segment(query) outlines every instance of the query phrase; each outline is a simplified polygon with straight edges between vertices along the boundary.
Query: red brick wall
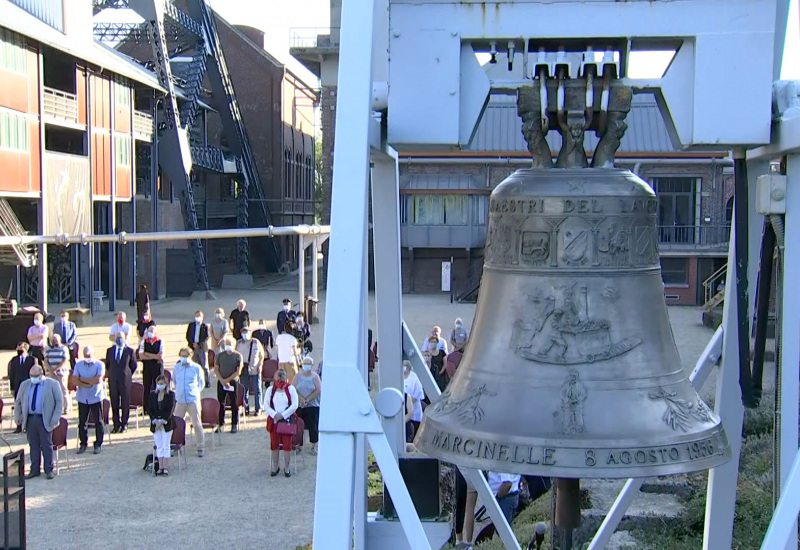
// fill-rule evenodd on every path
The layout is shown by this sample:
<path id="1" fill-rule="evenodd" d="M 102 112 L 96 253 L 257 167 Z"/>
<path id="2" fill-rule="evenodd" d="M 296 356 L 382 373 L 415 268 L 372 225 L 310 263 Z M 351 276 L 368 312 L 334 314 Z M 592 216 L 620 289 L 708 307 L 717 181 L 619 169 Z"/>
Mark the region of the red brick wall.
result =
<path id="1" fill-rule="evenodd" d="M 688 285 L 680 286 L 665 285 L 664 293 L 666 301 L 668 305 L 687 305 L 692 306 L 697 305 L 697 288 L 700 283 L 697 279 L 697 257 L 688 257 Z"/>

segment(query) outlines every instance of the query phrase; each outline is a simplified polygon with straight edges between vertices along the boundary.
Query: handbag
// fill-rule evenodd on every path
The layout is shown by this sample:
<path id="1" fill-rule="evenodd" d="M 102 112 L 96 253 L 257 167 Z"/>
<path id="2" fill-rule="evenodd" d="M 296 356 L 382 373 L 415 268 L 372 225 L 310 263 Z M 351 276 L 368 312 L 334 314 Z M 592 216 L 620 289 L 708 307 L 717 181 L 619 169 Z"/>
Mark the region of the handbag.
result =
<path id="1" fill-rule="evenodd" d="M 276 433 L 279 435 L 288 435 L 292 436 L 296 435 L 297 429 L 297 425 L 294 421 L 293 416 L 289 419 L 283 420 L 277 422 L 276 429 Z"/>

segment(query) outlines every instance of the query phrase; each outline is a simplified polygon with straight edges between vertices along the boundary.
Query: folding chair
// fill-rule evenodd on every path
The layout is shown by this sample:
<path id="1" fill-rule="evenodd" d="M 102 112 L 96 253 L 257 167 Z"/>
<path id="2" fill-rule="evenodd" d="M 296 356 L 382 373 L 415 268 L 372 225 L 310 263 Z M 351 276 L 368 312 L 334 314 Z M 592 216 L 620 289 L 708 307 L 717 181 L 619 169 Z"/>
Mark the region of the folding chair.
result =
<path id="1" fill-rule="evenodd" d="M 62 416 L 60 419 L 59 424 L 52 432 L 52 450 L 55 451 L 54 462 L 54 468 L 58 473 L 59 451 L 63 449 L 67 464 L 68 471 L 70 470 L 69 455 L 67 449 L 68 427 L 68 420 Z"/>
<path id="2" fill-rule="evenodd" d="M 174 422 L 174 427 L 171 438 L 170 446 L 171 450 L 176 452 L 179 469 L 182 473 L 182 468 L 180 459 L 183 455 L 184 464 L 188 467 L 185 448 L 186 444 L 186 424 L 184 419 L 176 416 L 173 418 Z"/>
<path id="3" fill-rule="evenodd" d="M 129 397 L 130 399 L 129 408 L 134 411 L 134 414 L 136 418 L 136 429 L 139 430 L 139 413 L 141 413 L 144 418 L 143 402 L 144 396 L 144 388 L 142 384 L 138 382 L 131 382 Z"/>
<path id="4" fill-rule="evenodd" d="M 215 398 L 201 398 L 201 421 L 203 429 L 212 429 L 211 437 L 213 447 L 214 445 L 214 433 L 218 427 L 220 402 Z M 217 439 L 221 440 L 220 434 L 216 433 Z"/>
<path id="5" fill-rule="evenodd" d="M 237 383 L 235 391 L 236 393 L 236 407 L 241 410 L 239 416 L 239 420 L 242 424 L 246 424 L 246 417 L 244 413 L 244 392 L 246 391 L 244 387 L 241 383 Z M 225 404 L 225 410 L 233 412 L 232 406 Z"/>

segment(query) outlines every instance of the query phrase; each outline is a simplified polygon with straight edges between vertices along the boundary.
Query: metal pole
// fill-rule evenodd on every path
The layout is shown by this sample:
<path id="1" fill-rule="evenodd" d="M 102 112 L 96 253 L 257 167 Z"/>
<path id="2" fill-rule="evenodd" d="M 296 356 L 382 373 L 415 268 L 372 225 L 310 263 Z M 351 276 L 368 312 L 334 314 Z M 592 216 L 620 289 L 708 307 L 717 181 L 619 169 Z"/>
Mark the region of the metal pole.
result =
<path id="1" fill-rule="evenodd" d="M 92 81 L 94 77 L 93 73 L 87 69 L 86 74 L 86 88 L 85 92 L 86 102 L 86 118 L 88 142 L 87 148 L 89 169 L 88 172 L 88 184 L 90 189 L 89 216 L 89 229 L 94 232 L 94 140 L 92 120 Z M 82 250 L 78 253 L 80 258 L 85 253 L 87 273 L 78 272 L 78 276 L 81 280 L 88 281 L 86 298 L 91 313 L 94 314 L 94 280 L 93 267 L 94 263 L 93 254 L 94 245 L 90 244 L 85 252 Z M 82 266 L 84 262 L 80 259 L 79 263 Z"/>
<path id="2" fill-rule="evenodd" d="M 153 106 L 153 115 L 154 125 L 151 149 L 151 228 L 153 232 L 158 232 L 159 200 L 158 177 L 159 156 L 158 121 L 158 100 L 154 91 Z M 151 247 L 151 265 L 150 284 L 149 286 L 152 298 L 158 300 L 159 296 L 158 273 L 158 254 L 159 249 L 158 240 L 153 240 Z"/>
<path id="3" fill-rule="evenodd" d="M 118 85 L 112 77 L 109 85 L 110 125 L 110 160 L 109 164 L 111 168 L 110 179 L 110 197 L 108 217 L 108 232 L 112 233 L 116 232 L 116 221 L 117 167 L 117 148 L 115 132 L 116 110 L 116 86 Z M 108 250 L 108 283 L 109 287 L 108 298 L 108 303 L 109 311 L 113 312 L 116 308 L 117 282 L 117 250 L 116 243 L 109 243 Z"/>
<path id="4" fill-rule="evenodd" d="M 318 275 L 319 267 L 318 256 L 321 246 L 319 237 L 314 237 L 312 245 L 312 281 L 313 297 L 317 302 L 319 299 L 319 279 Z M 307 316 L 311 314 L 310 312 L 306 312 Z"/>
<path id="5" fill-rule="evenodd" d="M 135 101 L 133 88 L 129 88 L 130 96 L 130 117 L 131 139 L 131 149 L 130 153 L 131 165 L 131 224 L 132 232 L 136 232 L 137 221 L 136 194 L 137 191 L 136 186 L 136 142 L 134 129 L 135 113 Z M 136 290 L 137 260 L 137 244 L 133 243 L 130 250 L 130 304 L 132 307 L 135 303 Z"/>
<path id="6" fill-rule="evenodd" d="M 46 231 L 47 224 L 45 220 L 48 213 L 46 186 L 47 174 L 45 156 L 46 156 L 44 114 L 44 87 L 43 54 L 41 48 L 38 53 L 39 111 L 39 155 L 41 196 L 39 214 L 39 227 L 42 232 Z M 38 304 L 42 312 L 46 312 L 48 308 L 48 261 L 46 244 L 42 244 L 39 248 L 38 255 Z"/>
<path id="7" fill-rule="evenodd" d="M 305 291 L 305 248 L 307 244 L 302 234 L 298 236 L 298 281 L 299 303 L 302 310 L 306 310 Z M 308 312 L 306 312 L 306 316 L 308 316 Z"/>

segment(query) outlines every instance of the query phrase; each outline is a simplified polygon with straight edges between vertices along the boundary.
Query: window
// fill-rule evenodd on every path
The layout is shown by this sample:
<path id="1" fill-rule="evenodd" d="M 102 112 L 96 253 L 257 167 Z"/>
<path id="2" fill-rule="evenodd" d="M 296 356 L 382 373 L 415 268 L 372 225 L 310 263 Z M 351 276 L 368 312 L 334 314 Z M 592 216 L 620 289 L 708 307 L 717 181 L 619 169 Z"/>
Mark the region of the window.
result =
<path id="1" fill-rule="evenodd" d="M 474 195 L 472 198 L 474 224 L 479 226 L 486 225 L 487 221 L 488 207 L 488 195 Z"/>
<path id="2" fill-rule="evenodd" d="M 113 82 L 115 98 L 115 103 L 117 107 L 130 107 L 131 103 L 130 89 L 125 81 L 118 79 Z"/>
<path id="3" fill-rule="evenodd" d="M 672 243 L 693 244 L 695 240 L 695 221 L 697 178 L 654 178 L 653 187 L 658 199 L 658 212 L 659 242 L 666 243 Z"/>
<path id="4" fill-rule="evenodd" d="M 294 168 L 295 180 L 295 188 L 293 197 L 299 199 L 303 198 L 302 187 L 303 189 L 302 180 L 303 173 L 302 164 L 302 156 L 298 153 L 295 157 L 295 164 Z"/>
<path id="5" fill-rule="evenodd" d="M 688 258 L 661 258 L 661 262 L 662 280 L 666 286 L 688 286 Z"/>
<path id="6" fill-rule="evenodd" d="M 8 112 L 2 112 L 0 115 L 0 148 L 8 150 L 21 151 L 29 151 L 29 128 L 27 119 L 25 117 Z"/>
<path id="7" fill-rule="evenodd" d="M 732 222 L 734 206 L 734 197 L 730 197 L 726 203 L 725 212 L 725 222 L 729 227 Z"/>
<path id="8" fill-rule="evenodd" d="M 9 30 L 0 28 L 0 68 L 13 72 L 27 74 L 27 53 L 24 39 L 19 35 Z"/>
<path id="9" fill-rule="evenodd" d="M 131 157 L 130 156 L 131 140 L 130 136 L 118 135 L 115 138 L 115 150 L 117 166 L 130 166 Z"/>
<path id="10" fill-rule="evenodd" d="M 413 206 L 413 225 L 446 225 L 450 226 L 467 225 L 468 221 L 468 195 L 415 195 Z"/>
<path id="11" fill-rule="evenodd" d="M 287 149 L 285 149 L 284 156 L 284 174 L 283 191 L 283 195 L 285 199 L 291 198 L 292 167 L 292 161 L 291 152 Z"/>

